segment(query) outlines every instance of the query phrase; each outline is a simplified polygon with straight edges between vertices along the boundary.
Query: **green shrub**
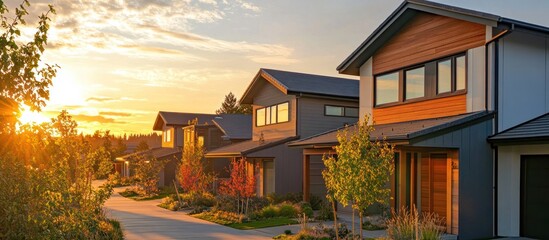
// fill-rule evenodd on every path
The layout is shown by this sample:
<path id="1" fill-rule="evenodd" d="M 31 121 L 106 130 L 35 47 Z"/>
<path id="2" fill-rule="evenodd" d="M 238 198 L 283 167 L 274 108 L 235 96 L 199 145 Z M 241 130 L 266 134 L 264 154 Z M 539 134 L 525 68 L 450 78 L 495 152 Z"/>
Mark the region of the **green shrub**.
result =
<path id="1" fill-rule="evenodd" d="M 303 194 L 301 193 L 293 193 L 281 194 L 271 193 L 269 194 L 268 194 L 266 198 L 267 198 L 270 204 L 274 205 L 279 204 L 285 202 L 298 203 L 302 201 L 303 199 Z"/>
<path id="2" fill-rule="evenodd" d="M 316 220 L 334 220 L 333 212 L 332 208 L 329 203 L 323 203 L 319 211 L 315 217 Z"/>
<path id="3" fill-rule="evenodd" d="M 279 216 L 281 216 L 293 218 L 297 216 L 298 212 L 295 206 L 293 205 L 288 203 L 284 203 L 279 206 Z"/>
<path id="4" fill-rule="evenodd" d="M 177 195 L 171 195 L 169 196 L 164 198 L 160 204 L 158 206 L 172 211 L 176 211 L 182 208 L 182 205 L 178 200 L 176 196 Z"/>
<path id="5" fill-rule="evenodd" d="M 261 217 L 266 218 L 271 218 L 279 216 L 279 212 L 277 208 L 274 206 L 270 205 L 265 207 L 261 210 Z"/>
<path id="6" fill-rule="evenodd" d="M 293 234 L 291 233 L 293 232 L 289 229 L 286 229 L 284 232 L 284 234 L 289 235 Z"/>
<path id="7" fill-rule="evenodd" d="M 314 214 L 314 212 L 312 208 L 310 203 L 306 202 L 300 202 L 298 205 L 298 212 L 300 219 L 304 213 L 308 218 L 312 218 Z"/>
<path id="8" fill-rule="evenodd" d="M 310 195 L 310 199 L 309 201 L 311 206 L 313 210 L 320 210 L 324 201 L 323 198 L 320 197 L 316 195 Z"/>

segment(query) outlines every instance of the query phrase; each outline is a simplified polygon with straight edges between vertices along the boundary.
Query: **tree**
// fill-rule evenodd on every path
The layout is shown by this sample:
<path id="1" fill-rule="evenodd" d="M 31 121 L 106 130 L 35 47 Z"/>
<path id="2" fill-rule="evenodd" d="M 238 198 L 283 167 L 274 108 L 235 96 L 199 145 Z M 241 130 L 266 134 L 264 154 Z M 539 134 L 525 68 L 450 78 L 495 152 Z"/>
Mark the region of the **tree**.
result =
<path id="1" fill-rule="evenodd" d="M 25 17 L 28 13 L 27 8 L 31 4 L 26 0 L 15 9 L 15 14 L 14 18 L 6 16 L 9 11 L 4 3 L 0 1 L 0 24 L 4 31 L 0 36 L 0 114 L 0 133 L 13 131 L 15 117 L 21 112 L 22 103 L 32 110 L 41 110 L 45 103 L 49 98 L 49 92 L 48 88 L 52 85 L 52 80 L 56 75 L 58 66 L 41 62 L 41 57 L 47 44 L 49 26 L 50 20 L 49 13 L 55 13 L 55 9 L 50 4 L 47 11 L 39 16 L 38 27 L 31 41 L 24 43 L 21 37 L 21 31 L 18 26 L 26 24 Z"/>
<path id="2" fill-rule="evenodd" d="M 222 104 L 220 109 L 216 110 L 216 114 L 251 114 L 252 110 L 251 105 L 245 104 L 242 105 L 238 104 L 237 98 L 236 98 L 232 92 L 229 93 L 229 94 L 225 96 L 224 102 Z"/>
<path id="3" fill-rule="evenodd" d="M 362 227 L 363 213 L 367 208 L 375 203 L 387 205 L 390 197 L 390 189 L 384 187 L 389 181 L 390 176 L 394 170 L 394 148 L 386 142 L 371 139 L 371 133 L 374 129 L 373 125 L 368 125 L 369 116 L 365 116 L 364 120 L 360 122 L 350 130 L 350 126 L 345 128 L 337 134 L 339 145 L 334 147 L 337 154 L 337 159 L 333 156 L 324 156 L 323 159 L 326 168 L 323 172 L 323 176 L 329 193 L 328 199 L 332 201 L 335 200 L 346 206 L 350 201 L 353 208 L 359 212 L 360 224 L 360 236 L 362 236 Z"/>
<path id="4" fill-rule="evenodd" d="M 158 192 L 158 188 L 159 174 L 162 169 L 165 165 L 166 161 L 159 160 L 152 156 L 148 154 L 137 154 L 132 161 L 132 162 L 135 167 L 135 174 L 134 176 L 137 181 L 139 187 L 143 192 L 144 195 L 149 196 L 154 194 Z"/>
<path id="5" fill-rule="evenodd" d="M 134 152 L 139 152 L 149 150 L 149 146 L 145 140 L 141 140 L 135 149 Z"/>
<path id="6" fill-rule="evenodd" d="M 255 196 L 255 188 L 256 180 L 254 174 L 248 174 L 248 169 L 246 166 L 246 159 L 238 159 L 240 160 L 232 159 L 230 167 L 230 178 L 222 181 L 220 185 L 220 193 L 223 194 L 234 197 L 237 199 L 236 205 L 237 213 L 248 215 L 248 208 L 249 198 Z"/>
<path id="7" fill-rule="evenodd" d="M 179 170 L 178 179 L 182 188 L 186 191 L 192 193 L 196 193 L 200 194 L 206 192 L 208 187 L 214 180 L 214 175 L 206 172 L 203 161 L 204 155 L 204 148 L 199 143 L 195 135 L 195 140 L 193 141 L 185 142 L 183 150 L 182 158 L 180 164 Z"/>

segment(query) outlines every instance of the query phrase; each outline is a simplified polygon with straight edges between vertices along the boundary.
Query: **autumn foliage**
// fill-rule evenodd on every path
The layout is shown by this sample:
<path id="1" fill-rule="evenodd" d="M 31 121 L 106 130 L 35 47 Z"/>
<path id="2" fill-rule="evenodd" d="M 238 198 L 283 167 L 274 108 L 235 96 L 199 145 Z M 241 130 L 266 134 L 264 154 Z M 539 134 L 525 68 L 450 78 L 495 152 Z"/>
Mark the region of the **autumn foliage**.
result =
<path id="1" fill-rule="evenodd" d="M 245 159 L 241 159 L 239 160 L 232 160 L 230 167 L 230 178 L 225 180 L 221 182 L 219 192 L 222 194 L 237 198 L 236 199 L 237 211 L 240 214 L 245 214 L 247 211 L 247 206 L 250 198 L 255 195 L 255 186 L 256 182 L 255 175 L 251 174 L 248 174 Z"/>
<path id="2" fill-rule="evenodd" d="M 209 186 L 213 183 L 215 177 L 211 174 L 206 172 L 203 162 L 204 152 L 204 148 L 196 141 L 189 143 L 185 143 L 181 164 L 179 170 L 179 174 L 178 178 L 181 186 L 185 191 L 192 193 L 203 193 L 207 191 Z"/>

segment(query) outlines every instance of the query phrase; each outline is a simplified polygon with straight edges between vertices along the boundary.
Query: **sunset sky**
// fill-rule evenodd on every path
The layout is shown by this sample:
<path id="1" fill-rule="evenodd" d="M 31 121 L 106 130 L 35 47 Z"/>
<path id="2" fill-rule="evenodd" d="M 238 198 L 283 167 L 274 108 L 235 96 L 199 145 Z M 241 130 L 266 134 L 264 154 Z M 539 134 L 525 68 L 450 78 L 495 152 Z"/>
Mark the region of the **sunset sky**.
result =
<path id="1" fill-rule="evenodd" d="M 33 13 L 43 11 L 47 3 L 53 4 L 58 13 L 53 19 L 48 48 L 43 58 L 45 62 L 58 64 L 61 68 L 51 90 L 51 99 L 41 114 L 47 118 L 55 116 L 62 109 L 68 110 L 80 124 L 80 130 L 86 133 L 109 129 L 115 134 L 152 132 L 152 126 L 158 111 L 213 113 L 219 107 L 226 94 L 231 90 L 239 98 L 260 67 L 353 78 L 337 74 L 335 67 L 359 45 L 402 1 L 398 0 L 310 0 L 306 1 L 290 0 L 259 1 L 241 0 L 186 0 L 182 1 L 162 0 L 151 1 L 137 0 L 119 0 L 77 1 L 71 0 L 31 1 Z M 477 0 L 444 0 L 439 2 L 497 14 L 542 25 L 549 25 L 546 11 L 549 7 L 549 1 Z M 11 10 L 19 1 L 7 1 Z M 539 6 L 532 13 L 532 5 Z"/>

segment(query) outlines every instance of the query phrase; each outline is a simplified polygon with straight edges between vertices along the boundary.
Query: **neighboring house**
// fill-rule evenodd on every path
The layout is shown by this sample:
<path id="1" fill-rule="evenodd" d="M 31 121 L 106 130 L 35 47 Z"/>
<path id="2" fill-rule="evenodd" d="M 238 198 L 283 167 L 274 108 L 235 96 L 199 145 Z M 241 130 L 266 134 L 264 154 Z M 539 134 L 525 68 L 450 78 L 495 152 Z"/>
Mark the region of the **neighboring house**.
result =
<path id="1" fill-rule="evenodd" d="M 137 154 L 142 155 L 146 154 L 154 157 L 160 160 L 166 160 L 167 162 L 159 175 L 160 180 L 159 183 L 160 186 L 168 186 L 173 184 L 173 180 L 176 180 L 178 162 L 181 158 L 182 154 L 182 147 L 184 143 L 183 132 L 183 128 L 190 125 L 196 118 L 198 125 L 210 122 L 217 116 L 213 114 L 181 113 L 160 111 L 157 116 L 152 130 L 158 131 L 162 131 L 162 147 L 157 148 L 153 148 L 149 150 L 130 154 L 118 158 L 115 160 L 123 164 L 121 175 L 127 177 L 131 175 L 130 169 L 131 162 Z"/>
<path id="2" fill-rule="evenodd" d="M 251 139 L 252 131 L 252 115 L 238 114 L 221 114 L 215 116 L 211 121 L 203 123 L 190 125 L 183 128 L 184 138 L 184 143 L 193 143 L 196 141 L 204 147 L 205 153 L 209 152 L 210 150 Z M 215 174 L 219 178 L 229 178 L 228 168 L 229 169 L 230 158 L 224 159 L 215 159 L 215 162 L 210 159 L 206 159 L 206 165 L 207 169 Z"/>
<path id="3" fill-rule="evenodd" d="M 252 139 L 213 150 L 206 153 L 206 158 L 218 159 L 223 158 L 246 159 L 249 173 L 255 175 L 257 184 L 256 191 L 259 196 L 264 196 L 270 193 L 284 194 L 302 192 L 302 150 L 288 147 L 287 142 L 309 136 L 348 124 L 354 124 L 358 119 L 358 93 L 359 82 L 354 80 L 267 69 L 260 69 L 241 98 L 240 103 L 253 105 Z"/>
<path id="4" fill-rule="evenodd" d="M 549 93 L 549 28 L 518 21 L 494 15 L 421 0 L 408 0 L 401 5 L 337 68 L 339 73 L 360 76 L 360 115 L 370 114 L 376 124 L 372 140 L 384 138 L 396 146 L 395 174 L 392 178 L 392 208 L 416 206 L 422 212 L 433 212 L 446 219 L 446 232 L 458 235 L 460 239 L 491 238 L 495 236 L 526 237 L 549 239 L 549 232 L 546 228 L 549 221 Z M 291 146 L 304 148 L 304 192 L 325 193 L 319 173 L 323 167 L 319 154 L 333 153 L 332 147 L 337 144 L 336 130 L 291 143 Z"/>

